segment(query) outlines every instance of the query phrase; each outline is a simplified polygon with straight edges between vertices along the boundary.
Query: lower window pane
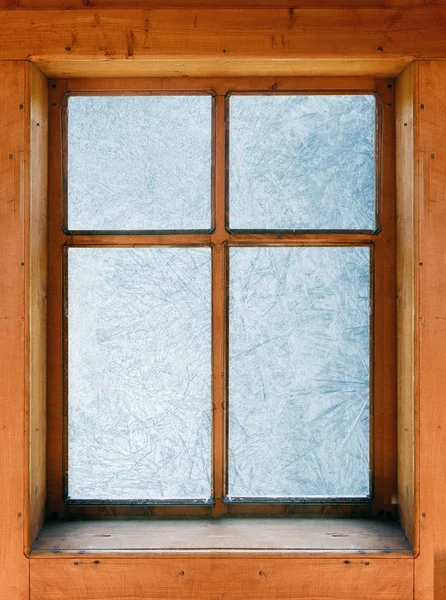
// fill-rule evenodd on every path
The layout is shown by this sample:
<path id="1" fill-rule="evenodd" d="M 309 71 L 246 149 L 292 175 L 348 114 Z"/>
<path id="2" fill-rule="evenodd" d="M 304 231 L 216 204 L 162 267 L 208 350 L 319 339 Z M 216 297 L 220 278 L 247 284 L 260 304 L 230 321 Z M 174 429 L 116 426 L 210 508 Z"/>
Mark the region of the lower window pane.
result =
<path id="1" fill-rule="evenodd" d="M 370 249 L 366 247 L 247 247 L 230 249 L 229 402 L 228 499 L 327 499 L 368 498 L 370 493 L 369 433 L 370 421 Z"/>
<path id="2" fill-rule="evenodd" d="M 68 256 L 68 500 L 159 501 L 208 501 L 211 497 L 211 257 L 209 248 L 118 248 L 70 248 Z"/>

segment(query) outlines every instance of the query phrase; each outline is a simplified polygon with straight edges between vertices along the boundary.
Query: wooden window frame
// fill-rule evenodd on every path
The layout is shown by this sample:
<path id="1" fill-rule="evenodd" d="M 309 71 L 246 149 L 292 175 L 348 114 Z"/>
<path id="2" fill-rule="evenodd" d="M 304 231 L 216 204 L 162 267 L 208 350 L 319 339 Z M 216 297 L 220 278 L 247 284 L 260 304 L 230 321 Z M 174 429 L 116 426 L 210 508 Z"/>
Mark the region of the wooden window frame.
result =
<path id="1" fill-rule="evenodd" d="M 396 379 L 395 278 L 394 81 L 389 79 L 347 78 L 281 78 L 280 83 L 267 77 L 156 79 L 116 79 L 52 80 L 50 86 L 49 249 L 49 277 L 48 288 L 50 321 L 48 335 L 48 441 L 47 465 L 48 485 L 47 518 L 123 516 L 185 516 L 189 517 L 275 515 L 395 516 L 393 501 L 396 489 Z M 62 333 L 64 328 L 63 307 L 64 252 L 70 247 L 121 247 L 188 246 L 209 246 L 212 250 L 213 406 L 213 433 L 212 440 L 214 501 L 212 505 L 181 506 L 176 504 L 65 501 L 67 452 L 66 433 L 67 400 L 64 379 L 66 352 Z M 227 310 L 226 306 L 228 247 L 257 246 L 341 246 L 366 245 L 371 248 L 371 279 L 374 320 L 371 324 L 371 447 L 372 501 L 254 502 L 225 502 L 226 450 L 224 431 L 227 418 Z M 255 93 L 374 94 L 377 99 L 376 164 L 376 210 L 379 226 L 376 232 L 238 232 L 231 233 L 226 227 L 228 189 L 227 138 L 227 103 L 228 93 Z M 213 142 L 215 157 L 212 186 L 212 212 L 215 226 L 210 233 L 125 233 L 70 233 L 62 228 L 67 200 L 66 146 L 66 104 L 68 95 L 101 94 L 167 94 L 204 93 L 213 95 Z"/>
<path id="2" fill-rule="evenodd" d="M 4 85 L 0 92 L 0 115 L 4 124 L 0 162 L 2 177 L 2 218 L 0 224 L 3 261 L 0 328 L 5 343 L 0 346 L 2 437 L 0 471 L 6 484 L 0 502 L 2 563 L 0 589 L 7 598 L 46 600 L 152 597 L 203 600 L 211 598 L 278 598 L 373 600 L 443 600 L 446 587 L 445 550 L 446 528 L 445 507 L 446 427 L 444 350 L 446 337 L 444 258 L 445 205 L 444 201 L 446 80 L 444 24 L 446 10 L 442 3 L 385 1 L 380 7 L 341 0 L 328 8 L 316 1 L 301 9 L 284 0 L 282 9 L 270 0 L 260 1 L 274 8 L 245 8 L 252 0 L 234 0 L 234 9 L 200 0 L 198 8 L 160 9 L 156 0 L 131 0 L 124 11 L 120 0 L 105 0 L 101 4 L 68 0 L 45 0 L 36 11 L 36 0 L 0 0 L 0 67 Z M 399 557 L 388 550 L 379 556 L 364 548 L 358 556 L 361 541 L 355 536 L 352 549 L 335 552 L 320 544 L 315 554 L 307 548 L 295 557 L 289 550 L 271 557 L 264 552 L 189 554 L 158 552 L 153 556 L 101 551 L 97 543 L 69 554 L 60 539 L 52 553 L 41 554 L 31 546 L 44 521 L 46 434 L 46 221 L 48 145 L 47 140 L 47 78 L 265 75 L 279 81 L 285 75 L 390 77 L 396 79 L 398 449 L 398 514 L 414 552 Z M 344 537 L 347 532 L 329 522 L 331 530 Z"/>

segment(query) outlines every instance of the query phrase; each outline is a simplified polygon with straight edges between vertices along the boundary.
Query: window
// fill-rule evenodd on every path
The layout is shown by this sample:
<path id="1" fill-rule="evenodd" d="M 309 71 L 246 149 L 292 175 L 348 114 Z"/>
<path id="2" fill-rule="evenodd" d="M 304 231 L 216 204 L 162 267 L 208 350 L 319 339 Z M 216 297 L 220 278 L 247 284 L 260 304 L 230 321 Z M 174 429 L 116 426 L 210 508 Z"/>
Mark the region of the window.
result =
<path id="1" fill-rule="evenodd" d="M 160 90 L 144 83 L 61 82 L 54 94 L 52 125 L 54 143 L 50 215 L 50 309 L 52 328 L 50 355 L 49 511 L 60 516 L 112 514 L 190 515 L 319 513 L 368 515 L 390 510 L 395 483 L 394 278 L 394 216 L 391 124 L 384 120 L 379 91 L 384 82 L 346 90 L 338 79 L 307 86 L 309 81 L 284 80 L 272 90 L 255 80 L 176 81 Z"/>

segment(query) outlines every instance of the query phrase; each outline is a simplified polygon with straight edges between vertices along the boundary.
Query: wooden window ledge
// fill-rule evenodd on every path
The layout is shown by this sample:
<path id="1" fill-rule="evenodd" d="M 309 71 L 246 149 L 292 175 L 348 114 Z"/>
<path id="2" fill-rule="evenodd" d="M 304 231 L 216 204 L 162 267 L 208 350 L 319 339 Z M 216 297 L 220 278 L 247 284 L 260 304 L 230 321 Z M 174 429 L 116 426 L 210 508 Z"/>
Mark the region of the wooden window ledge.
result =
<path id="1" fill-rule="evenodd" d="M 281 518 L 223 518 L 216 520 L 81 520 L 46 523 L 38 536 L 32 550 L 32 558 L 55 556 L 98 554 L 102 556 L 109 554 L 144 555 L 201 554 L 217 555 L 250 554 L 330 554 L 346 556 L 368 554 L 408 558 L 412 553 L 412 549 L 399 525 L 393 522 L 355 519 L 285 517 Z"/>

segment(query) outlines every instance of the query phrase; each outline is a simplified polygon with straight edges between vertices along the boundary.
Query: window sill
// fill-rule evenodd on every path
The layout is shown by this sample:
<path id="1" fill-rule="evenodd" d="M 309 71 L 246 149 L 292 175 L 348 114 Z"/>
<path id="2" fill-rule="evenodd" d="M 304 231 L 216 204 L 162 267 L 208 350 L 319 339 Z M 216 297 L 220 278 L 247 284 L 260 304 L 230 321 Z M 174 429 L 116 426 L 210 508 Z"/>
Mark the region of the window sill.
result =
<path id="1" fill-rule="evenodd" d="M 186 555 L 240 555 L 277 554 L 354 556 L 368 554 L 407 558 L 412 555 L 412 549 L 398 523 L 373 520 L 352 519 L 283 517 L 285 518 L 223 518 L 216 520 L 112 520 L 50 522 L 45 524 L 36 540 L 31 553 L 33 558 L 55 556 L 83 555 L 87 554 L 144 556 L 181 554 Z"/>

